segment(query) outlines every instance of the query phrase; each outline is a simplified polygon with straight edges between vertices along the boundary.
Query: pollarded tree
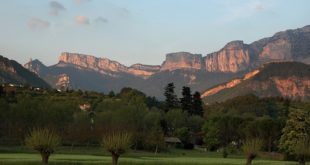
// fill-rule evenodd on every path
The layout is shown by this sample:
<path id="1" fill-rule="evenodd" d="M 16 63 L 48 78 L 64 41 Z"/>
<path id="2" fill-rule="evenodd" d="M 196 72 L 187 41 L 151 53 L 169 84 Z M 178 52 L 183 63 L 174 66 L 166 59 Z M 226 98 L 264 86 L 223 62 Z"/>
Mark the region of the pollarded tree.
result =
<path id="1" fill-rule="evenodd" d="M 37 151 L 41 154 L 43 164 L 48 164 L 49 156 L 53 153 L 54 153 L 56 148 L 60 145 L 61 141 L 59 136 L 53 131 L 50 130 L 46 128 L 39 128 L 37 129 L 33 129 L 30 134 L 26 137 L 25 142 L 26 146 L 27 146 Z"/>
<path id="2" fill-rule="evenodd" d="M 246 165 L 251 165 L 253 160 L 254 159 L 255 159 L 260 150 L 261 150 L 263 142 L 261 139 L 255 138 L 256 139 L 252 139 L 246 140 L 244 144 L 243 145 L 243 150 L 246 156 Z"/>
<path id="3" fill-rule="evenodd" d="M 113 165 L 117 165 L 118 161 L 119 158 L 121 154 L 125 153 L 125 152 L 131 145 L 131 139 L 132 135 L 129 133 L 119 131 L 121 132 L 114 132 L 110 133 L 103 137 L 101 144 L 103 148 L 104 148 L 109 152 L 111 153 L 112 157 L 112 163 Z"/>
<path id="4" fill-rule="evenodd" d="M 283 151 L 288 155 L 296 155 L 295 151 L 295 147 L 301 139 L 308 139 L 310 134 L 310 120 L 309 113 L 304 110 L 300 109 L 290 109 L 290 112 L 285 126 L 282 131 L 282 135 L 280 141 L 279 148 Z"/>
<path id="5" fill-rule="evenodd" d="M 306 163 L 306 162 L 307 157 L 310 157 L 310 142 L 308 138 L 304 138 L 299 140 L 294 148 L 294 152 L 297 157 L 298 161 L 300 165 L 305 165 Z"/>

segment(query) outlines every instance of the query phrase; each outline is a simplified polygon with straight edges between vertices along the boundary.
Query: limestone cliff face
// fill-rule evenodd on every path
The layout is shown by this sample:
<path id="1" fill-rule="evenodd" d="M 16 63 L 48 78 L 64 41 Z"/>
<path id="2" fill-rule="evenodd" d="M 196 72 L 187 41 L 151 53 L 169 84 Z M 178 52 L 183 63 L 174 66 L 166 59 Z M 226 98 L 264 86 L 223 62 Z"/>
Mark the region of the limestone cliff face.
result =
<path id="1" fill-rule="evenodd" d="M 246 74 L 243 78 L 235 79 L 232 80 L 224 84 L 220 85 L 217 86 L 210 89 L 206 91 L 201 94 L 201 97 L 207 97 L 215 94 L 223 90 L 227 89 L 232 88 L 238 85 L 244 81 L 249 79 L 253 77 L 260 72 L 258 71 L 260 70 L 255 70 L 253 71 L 252 71 Z"/>
<path id="2" fill-rule="evenodd" d="M 261 82 L 257 81 L 253 81 L 252 83 L 247 85 L 247 88 L 250 88 L 254 91 L 261 97 L 271 97 L 280 96 L 285 98 L 305 100 L 309 101 L 310 99 L 310 79 L 308 78 L 303 78 L 295 76 L 291 76 L 286 78 L 274 76 L 275 77 L 270 77 L 269 80 Z"/>
<path id="3" fill-rule="evenodd" d="M 277 89 L 281 95 L 282 96 L 290 98 L 308 98 L 305 100 L 309 100 L 310 98 L 310 79 L 306 78 L 299 78 L 295 76 L 293 76 L 286 79 L 284 79 L 276 77 L 272 78 L 272 80 L 276 86 Z"/>
<path id="4" fill-rule="evenodd" d="M 204 64 L 202 59 L 202 55 L 200 54 L 193 54 L 186 52 L 179 52 L 177 53 L 171 53 L 166 55 L 166 59 L 163 63 L 161 67 L 161 71 L 171 71 L 179 69 L 198 69 L 196 70 L 202 69 L 204 68 Z"/>
<path id="5" fill-rule="evenodd" d="M 12 65 L 11 65 L 9 60 L 0 56 L 0 71 L 5 72 L 11 73 L 15 74 L 16 72 L 16 71 Z"/>
<path id="6" fill-rule="evenodd" d="M 60 63 L 59 66 L 63 66 L 63 64 L 70 64 L 84 68 L 89 69 L 113 76 L 114 73 L 126 73 L 134 75 L 139 77 L 146 78 L 159 71 L 160 70 L 160 66 L 156 66 L 139 64 L 135 64 L 129 67 L 123 65 L 118 62 L 110 60 L 106 58 L 98 58 L 90 55 L 86 55 L 74 53 L 69 53 L 65 52 L 60 55 L 59 60 Z"/>
<path id="7" fill-rule="evenodd" d="M 106 58 L 97 58 L 93 56 L 89 55 L 85 55 L 76 53 L 72 53 L 64 52 L 59 57 L 59 62 L 62 62 L 67 64 L 71 64 L 90 69 L 98 71 L 103 71 L 122 72 L 126 72 L 127 68 L 123 65 L 115 61 L 110 60 Z"/>
<path id="8" fill-rule="evenodd" d="M 204 58 L 206 69 L 206 71 L 211 72 L 237 72 L 246 70 L 249 68 L 251 60 L 250 50 L 248 46 L 243 43 L 243 41 L 234 41 L 229 43 L 224 47 L 224 48 L 217 52 L 208 55 Z"/>
<path id="9" fill-rule="evenodd" d="M 310 63 L 309 54 L 310 56 L 310 26 L 305 26 L 305 27 L 293 30 L 289 30 L 281 32 L 276 33 L 274 36 L 267 38 L 254 42 L 250 46 L 256 50 L 257 58 L 258 62 L 262 63 L 266 62 L 283 61 L 298 61 L 308 63 Z"/>
<path id="10" fill-rule="evenodd" d="M 50 86 L 35 74 L 31 72 L 25 68 L 17 62 L 13 60 L 9 60 L 9 59 L 0 55 L 0 84 L 3 83 L 11 83 L 15 84 L 20 85 L 28 84 L 33 86 L 34 87 L 40 87 L 49 88 Z"/>
<path id="11" fill-rule="evenodd" d="M 128 69 L 128 73 L 138 76 L 145 78 L 147 78 L 152 75 L 156 73 L 160 70 L 160 66 L 147 65 L 139 64 L 135 64 L 131 66 Z"/>
<path id="12" fill-rule="evenodd" d="M 61 74 L 57 76 L 56 88 L 62 90 L 66 90 L 70 88 L 71 88 L 71 86 L 70 77 L 66 74 Z"/>
<path id="13" fill-rule="evenodd" d="M 260 97 L 281 97 L 306 101 L 310 101 L 310 65 L 305 64 L 296 62 L 276 62 L 267 64 L 259 69 L 251 72 L 247 74 L 241 79 L 235 79 L 224 84 L 217 86 L 206 91 L 202 93 L 202 97 L 204 98 L 207 103 L 222 101 L 238 96 L 244 95 L 249 93 L 254 94 Z"/>
<path id="14" fill-rule="evenodd" d="M 47 74 L 48 70 L 47 72 L 48 69 L 42 62 L 36 59 L 36 60 L 31 61 L 25 64 L 24 65 L 25 68 L 34 73 L 38 75 L 39 76 Z"/>

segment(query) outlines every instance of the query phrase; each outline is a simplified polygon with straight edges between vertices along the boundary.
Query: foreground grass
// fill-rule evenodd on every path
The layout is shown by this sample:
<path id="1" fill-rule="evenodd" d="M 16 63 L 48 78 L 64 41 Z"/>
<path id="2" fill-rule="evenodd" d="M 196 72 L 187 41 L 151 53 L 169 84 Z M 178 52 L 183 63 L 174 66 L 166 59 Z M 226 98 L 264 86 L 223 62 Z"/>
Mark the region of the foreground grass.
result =
<path id="1" fill-rule="evenodd" d="M 241 158 L 227 158 L 225 159 L 217 157 L 203 157 L 181 156 L 168 157 L 162 156 L 152 156 L 130 157 L 129 155 L 120 158 L 120 165 L 241 165 L 245 164 L 245 160 Z M 111 164 L 111 157 L 107 156 L 87 155 L 63 154 L 56 154 L 50 157 L 50 164 L 55 165 L 106 165 Z M 33 153 L 0 153 L 0 165 L 40 165 L 40 155 Z M 254 161 L 253 165 L 296 165 L 296 162 L 291 162 L 268 160 L 261 160 L 259 159 Z"/>

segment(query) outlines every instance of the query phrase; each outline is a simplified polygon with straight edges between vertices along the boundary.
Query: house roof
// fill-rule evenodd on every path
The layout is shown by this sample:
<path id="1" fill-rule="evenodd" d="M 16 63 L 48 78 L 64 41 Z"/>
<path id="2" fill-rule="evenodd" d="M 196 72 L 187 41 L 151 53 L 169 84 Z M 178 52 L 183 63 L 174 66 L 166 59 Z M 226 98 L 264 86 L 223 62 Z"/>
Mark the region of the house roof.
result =
<path id="1" fill-rule="evenodd" d="M 165 142 L 172 143 L 181 143 L 181 140 L 179 138 L 175 137 L 165 137 Z"/>

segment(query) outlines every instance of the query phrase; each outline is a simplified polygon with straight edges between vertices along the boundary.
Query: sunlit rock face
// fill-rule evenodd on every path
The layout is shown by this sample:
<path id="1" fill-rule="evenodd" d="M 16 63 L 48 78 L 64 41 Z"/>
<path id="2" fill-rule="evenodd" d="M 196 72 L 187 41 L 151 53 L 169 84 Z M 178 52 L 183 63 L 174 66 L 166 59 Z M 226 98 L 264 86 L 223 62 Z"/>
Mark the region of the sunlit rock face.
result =
<path id="1" fill-rule="evenodd" d="M 202 59 L 202 55 L 200 54 L 193 54 L 186 52 L 179 52 L 177 53 L 171 53 L 166 55 L 166 59 L 163 63 L 161 67 L 161 71 L 171 71 L 179 69 L 202 69 L 204 68 L 204 64 Z"/>
<path id="2" fill-rule="evenodd" d="M 246 74 L 245 75 L 243 78 L 234 79 L 228 82 L 217 86 L 203 92 L 201 95 L 202 99 L 204 97 L 207 97 L 215 94 L 223 90 L 230 88 L 232 88 L 240 84 L 240 83 L 253 77 L 260 72 L 258 71 L 260 70 L 255 70 L 253 71 L 252 71 Z"/>
<path id="3" fill-rule="evenodd" d="M 156 65 L 147 65 L 139 64 L 135 64 L 131 66 L 128 69 L 128 73 L 138 76 L 145 78 L 145 79 L 154 74 L 160 70 L 160 66 Z"/>
<path id="4" fill-rule="evenodd" d="M 276 33 L 273 37 L 267 38 L 254 42 L 250 45 L 257 55 L 257 62 L 263 63 L 267 62 L 282 61 L 298 61 L 306 63 L 310 63 L 310 26 L 305 26 L 305 27 L 293 30 L 289 30 Z"/>
<path id="5" fill-rule="evenodd" d="M 124 87 L 131 87 L 139 89 L 147 94 L 162 97 L 162 90 L 166 84 L 173 82 L 178 86 L 188 86 L 201 92 L 206 90 L 211 87 L 221 84 L 222 86 L 212 91 L 224 88 L 225 90 L 231 89 L 239 83 L 243 83 L 242 76 L 249 72 L 259 68 L 263 65 L 271 62 L 296 61 L 310 64 L 310 26 L 306 26 L 302 28 L 280 32 L 270 37 L 259 40 L 246 45 L 243 41 L 233 41 L 228 43 L 221 49 L 213 53 L 203 55 L 184 52 L 170 53 L 166 55 L 166 58 L 161 65 L 153 65 L 135 64 L 131 66 L 126 66 L 118 62 L 113 60 L 75 53 L 62 53 L 59 57 L 59 63 L 48 67 L 41 64 L 35 60 L 30 64 L 25 65 L 26 68 L 42 77 L 54 87 L 58 80 L 57 76 L 64 73 L 68 75 L 74 89 L 84 89 L 108 92 L 112 90 L 118 91 Z M 223 85 L 223 83 L 233 81 L 229 84 Z"/>
<path id="6" fill-rule="evenodd" d="M 310 65 L 302 63 L 296 62 L 274 62 L 265 65 L 256 70 L 248 73 L 243 78 L 235 79 L 226 83 L 219 85 L 209 89 L 202 93 L 202 97 L 203 97 L 206 103 L 211 103 L 224 101 L 230 99 L 234 97 L 240 96 L 248 94 L 253 94 L 259 97 L 280 97 L 292 99 L 296 100 L 309 101 L 310 99 Z"/>
<path id="7" fill-rule="evenodd" d="M 71 88 L 71 86 L 70 77 L 66 74 L 61 74 L 57 76 L 56 88 L 62 90 L 66 90 L 70 88 Z"/>
<path id="8" fill-rule="evenodd" d="M 64 52 L 59 57 L 59 62 L 60 62 L 77 65 L 85 68 L 94 70 L 98 71 L 102 70 L 116 72 L 126 72 L 127 70 L 126 66 L 123 65 L 115 61 L 110 60 L 106 58 L 97 58 L 93 56 L 89 55 L 85 55 L 81 54 Z"/>
<path id="9" fill-rule="evenodd" d="M 38 75 L 39 76 L 43 75 L 41 74 L 46 74 L 48 69 L 42 62 L 36 59 L 37 60 L 32 60 L 29 62 L 25 64 L 24 65 L 25 68 L 34 73 Z"/>
<path id="10" fill-rule="evenodd" d="M 310 98 L 310 80 L 307 78 L 299 78 L 294 76 L 286 79 L 278 78 L 279 77 L 274 77 L 271 79 L 276 85 L 277 90 L 278 90 L 281 95 L 282 96 L 290 98 L 307 98 L 308 101 Z"/>
<path id="11" fill-rule="evenodd" d="M 10 63 L 10 61 L 6 58 L 5 58 L 0 55 L 0 71 L 5 72 L 14 73 L 15 75 L 16 71 L 14 68 Z"/>
<path id="12" fill-rule="evenodd" d="M 206 71 L 211 72 L 236 72 L 243 71 L 249 68 L 251 60 L 249 47 L 242 42 L 244 41 L 235 41 L 228 43 L 224 48 L 219 51 L 208 55 L 204 58 L 205 60 Z"/>

